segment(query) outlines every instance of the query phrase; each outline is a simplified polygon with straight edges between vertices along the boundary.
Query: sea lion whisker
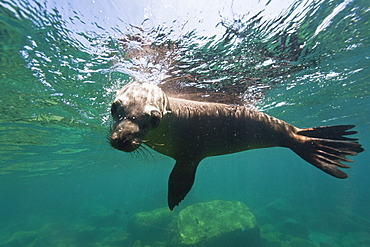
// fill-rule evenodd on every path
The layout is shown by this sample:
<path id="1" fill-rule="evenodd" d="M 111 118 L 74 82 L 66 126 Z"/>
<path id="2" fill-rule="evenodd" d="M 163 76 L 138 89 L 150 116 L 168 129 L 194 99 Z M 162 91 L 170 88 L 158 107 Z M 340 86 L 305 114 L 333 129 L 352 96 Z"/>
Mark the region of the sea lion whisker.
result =
<path id="1" fill-rule="evenodd" d="M 164 146 L 166 144 L 162 143 L 152 143 L 153 145 L 160 146 Z"/>
<path id="2" fill-rule="evenodd" d="M 149 151 L 151 150 L 146 149 L 148 148 L 144 146 L 139 147 L 145 152 L 143 153 L 149 154 L 151 156 L 152 160 L 155 160 L 153 154 Z"/>
<path id="3" fill-rule="evenodd" d="M 165 144 L 163 143 L 157 143 L 149 142 L 149 140 L 148 140 L 144 143 L 147 145 L 151 147 L 158 146 L 165 146 Z"/>
<path id="4" fill-rule="evenodd" d="M 114 125 L 110 124 L 108 132 L 106 134 L 106 139 L 109 144 L 111 140 L 111 135 L 113 132 L 113 126 Z"/>
<path id="5" fill-rule="evenodd" d="M 154 158 L 151 152 L 144 146 L 141 146 L 137 149 L 133 151 L 135 152 L 131 153 L 137 157 L 137 158 L 144 159 L 148 161 L 149 161 L 148 157 L 148 153 L 150 155 L 153 160 L 154 160 Z"/>
<path id="6" fill-rule="evenodd" d="M 143 152 L 139 147 L 138 149 L 134 150 L 132 154 L 138 158 L 142 159 L 144 157 Z"/>
<path id="7" fill-rule="evenodd" d="M 110 143 L 111 135 L 111 131 L 109 131 L 106 135 L 106 140 L 109 144 Z"/>

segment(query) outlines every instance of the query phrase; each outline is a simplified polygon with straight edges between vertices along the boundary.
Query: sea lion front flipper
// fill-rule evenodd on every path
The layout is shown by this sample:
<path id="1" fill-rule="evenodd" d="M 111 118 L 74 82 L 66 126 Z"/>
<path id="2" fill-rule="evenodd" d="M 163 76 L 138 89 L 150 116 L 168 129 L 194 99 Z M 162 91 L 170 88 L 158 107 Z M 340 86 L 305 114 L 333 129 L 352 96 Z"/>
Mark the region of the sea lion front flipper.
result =
<path id="1" fill-rule="evenodd" d="M 181 202 L 190 190 L 194 182 L 196 170 L 199 162 L 189 161 L 191 162 L 185 161 L 177 161 L 170 175 L 168 185 L 168 205 L 171 210 Z"/>

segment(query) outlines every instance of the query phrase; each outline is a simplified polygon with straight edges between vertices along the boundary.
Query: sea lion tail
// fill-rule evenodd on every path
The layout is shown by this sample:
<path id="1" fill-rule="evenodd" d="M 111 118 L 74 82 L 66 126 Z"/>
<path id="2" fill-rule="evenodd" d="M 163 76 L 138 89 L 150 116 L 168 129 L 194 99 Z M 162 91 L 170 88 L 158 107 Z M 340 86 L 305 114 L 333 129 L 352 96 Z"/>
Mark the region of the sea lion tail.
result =
<path id="1" fill-rule="evenodd" d="M 303 129 L 298 130 L 296 135 L 298 141 L 290 148 L 302 158 L 311 164 L 329 174 L 335 177 L 344 179 L 349 176 L 345 173 L 337 168 L 349 168 L 349 166 L 341 163 L 342 162 L 354 162 L 346 157 L 347 156 L 354 156 L 363 151 L 365 151 L 357 141 L 359 139 L 344 137 L 346 136 L 356 134 L 358 131 L 348 131 L 356 126 L 353 125 L 340 125 L 336 126 L 329 126 L 313 128 Z"/>

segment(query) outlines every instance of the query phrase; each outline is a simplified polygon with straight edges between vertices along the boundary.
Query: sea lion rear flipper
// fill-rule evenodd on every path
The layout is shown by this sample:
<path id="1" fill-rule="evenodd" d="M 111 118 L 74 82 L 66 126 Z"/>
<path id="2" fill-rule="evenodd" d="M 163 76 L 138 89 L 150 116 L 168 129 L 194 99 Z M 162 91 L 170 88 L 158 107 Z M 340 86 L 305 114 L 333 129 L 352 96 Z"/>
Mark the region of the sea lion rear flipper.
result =
<path id="1" fill-rule="evenodd" d="M 190 190 L 194 182 L 196 170 L 199 163 L 193 161 L 189 162 L 185 161 L 177 161 L 170 175 L 168 185 L 168 205 L 171 210 L 181 202 Z"/>
<path id="2" fill-rule="evenodd" d="M 301 141 L 293 147 L 291 149 L 302 158 L 316 167 L 333 176 L 339 178 L 346 178 L 347 174 L 337 168 L 348 168 L 350 167 L 340 162 L 353 162 L 345 156 L 354 156 L 363 151 L 365 151 L 358 142 L 356 138 L 349 138 L 344 136 L 349 135 L 356 134 L 356 131 L 348 131 L 354 127 L 353 125 L 340 125 L 336 126 L 327 126 L 314 128 L 304 129 L 297 132 L 298 136 L 296 137 Z"/>

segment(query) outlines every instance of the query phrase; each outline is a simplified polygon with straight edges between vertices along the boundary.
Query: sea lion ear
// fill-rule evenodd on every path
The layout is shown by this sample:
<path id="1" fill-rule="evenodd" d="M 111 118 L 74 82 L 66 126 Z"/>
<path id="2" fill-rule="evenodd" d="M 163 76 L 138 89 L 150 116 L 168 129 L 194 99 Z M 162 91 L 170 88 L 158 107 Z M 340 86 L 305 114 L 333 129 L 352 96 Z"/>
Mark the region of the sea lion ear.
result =
<path id="1" fill-rule="evenodd" d="M 168 114 L 166 113 L 171 113 L 171 111 L 169 102 L 168 98 L 164 92 L 163 93 L 163 99 L 164 97 L 163 104 L 163 115 Z"/>

